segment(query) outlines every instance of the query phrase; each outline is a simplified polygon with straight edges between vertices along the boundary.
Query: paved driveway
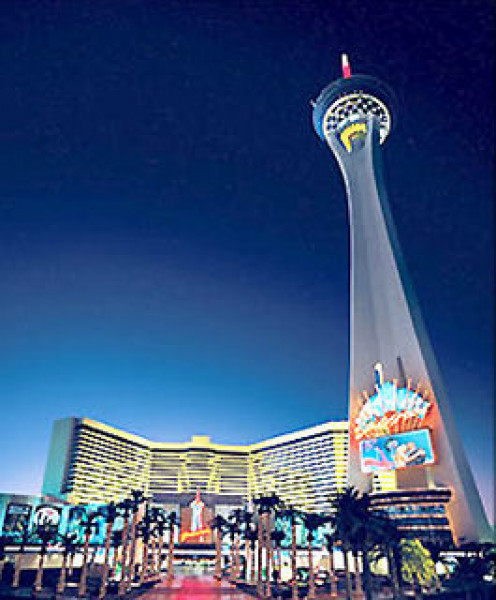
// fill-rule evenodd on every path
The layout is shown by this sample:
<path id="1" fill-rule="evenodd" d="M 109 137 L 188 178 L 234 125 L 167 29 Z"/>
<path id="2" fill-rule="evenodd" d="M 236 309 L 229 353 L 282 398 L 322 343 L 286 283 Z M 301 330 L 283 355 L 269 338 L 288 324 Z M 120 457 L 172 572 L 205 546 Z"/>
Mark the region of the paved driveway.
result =
<path id="1" fill-rule="evenodd" d="M 139 597 L 140 599 L 157 600 L 163 599 L 172 600 L 254 600 L 253 596 L 251 596 L 235 588 L 225 581 L 219 582 L 215 580 L 212 576 L 204 575 L 178 575 L 170 587 L 165 581 L 158 584 L 144 594 Z"/>

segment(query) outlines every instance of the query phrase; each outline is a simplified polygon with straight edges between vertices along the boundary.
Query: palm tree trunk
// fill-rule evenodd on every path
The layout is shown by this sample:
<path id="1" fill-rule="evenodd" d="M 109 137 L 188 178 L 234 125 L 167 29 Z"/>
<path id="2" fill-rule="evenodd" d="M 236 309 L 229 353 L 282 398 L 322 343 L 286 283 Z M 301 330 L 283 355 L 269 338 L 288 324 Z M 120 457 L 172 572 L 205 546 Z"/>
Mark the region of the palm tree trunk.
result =
<path id="1" fill-rule="evenodd" d="M 151 547 L 151 559 L 150 578 L 153 578 L 152 579 L 156 576 L 157 562 L 157 547 L 156 538 L 154 537 L 152 538 Z"/>
<path id="2" fill-rule="evenodd" d="M 393 598 L 396 600 L 401 598 L 401 592 L 398 578 L 398 574 L 397 569 L 394 553 L 391 549 L 388 548 L 387 551 L 388 562 L 388 566 L 392 582 L 393 592 Z"/>
<path id="3" fill-rule="evenodd" d="M 145 583 L 148 565 L 147 566 L 148 558 L 148 541 L 145 539 L 143 539 L 142 554 L 142 560 L 139 583 L 141 587 Z"/>
<path id="4" fill-rule="evenodd" d="M 271 540 L 270 544 L 271 564 L 271 581 L 272 583 L 276 583 L 276 572 L 277 574 L 276 566 L 277 552 Z"/>
<path id="5" fill-rule="evenodd" d="M 103 562 L 101 581 L 98 598 L 100 599 L 105 598 L 107 585 L 109 568 L 109 556 L 110 552 L 111 538 L 113 522 L 109 522 L 107 525 L 106 537 L 105 541 L 104 564 Z"/>
<path id="6" fill-rule="evenodd" d="M 230 538 L 229 547 L 229 554 L 228 563 L 226 568 L 226 572 L 228 581 L 232 581 L 232 575 L 234 567 L 234 540 Z"/>
<path id="7" fill-rule="evenodd" d="M 163 532 L 164 531 L 160 530 L 160 534 L 158 545 L 157 568 L 157 580 L 159 581 L 161 580 L 162 566 L 162 562 L 163 544 L 164 540 L 163 536 Z"/>
<path id="8" fill-rule="evenodd" d="M 134 512 L 132 521 L 130 541 L 130 546 L 128 562 L 129 563 L 126 570 L 126 588 L 128 591 L 131 589 L 134 577 L 134 573 L 136 557 L 136 535 L 138 516 L 138 512 Z"/>
<path id="9" fill-rule="evenodd" d="M 245 538 L 245 581 L 247 584 L 250 580 L 250 575 L 251 555 L 251 551 L 249 539 Z"/>
<path id="10" fill-rule="evenodd" d="M 342 547 L 344 562 L 345 567 L 346 589 L 346 600 L 352 600 L 352 588 L 349 564 L 348 547 Z"/>
<path id="11" fill-rule="evenodd" d="M 259 513 L 258 532 L 258 544 L 257 551 L 258 559 L 257 582 L 257 593 L 260 598 L 263 594 L 263 552 L 264 530 L 264 522 L 263 513 Z"/>
<path id="12" fill-rule="evenodd" d="M 88 569 L 88 560 L 89 546 L 91 531 L 87 531 L 85 535 L 85 541 L 83 551 L 82 565 L 80 579 L 78 589 L 78 595 L 80 598 L 86 596 L 86 589 Z"/>
<path id="13" fill-rule="evenodd" d="M 214 578 L 220 581 L 222 574 L 222 570 L 221 559 L 222 561 L 221 553 L 222 537 L 222 533 L 220 527 L 218 527 L 216 533 L 216 552 L 215 563 Z"/>
<path id="14" fill-rule="evenodd" d="M 1 560 L 0 558 L 0 585 L 1 585 L 3 577 L 3 572 L 6 558 L 4 556 Z"/>
<path id="15" fill-rule="evenodd" d="M 230 555 L 229 578 L 229 579 L 232 583 L 235 580 L 236 576 L 236 570 L 235 566 L 236 558 L 236 546 L 235 539 L 234 536 L 231 540 Z"/>
<path id="16" fill-rule="evenodd" d="M 309 535 L 308 546 L 308 558 L 309 578 L 309 582 L 308 599 L 315 599 L 315 582 L 313 564 L 313 555 L 312 546 L 313 536 Z"/>
<path id="17" fill-rule="evenodd" d="M 270 518 L 270 514 L 268 511 L 265 515 L 266 524 L 265 531 L 266 553 L 266 575 L 265 598 L 271 598 L 271 587 L 272 565 L 272 546 L 271 537 Z"/>
<path id="18" fill-rule="evenodd" d="M 234 577 L 234 581 L 238 581 L 240 578 L 240 570 L 241 572 L 240 563 L 240 538 L 239 534 L 237 534 L 235 544 L 235 560 Z"/>
<path id="19" fill-rule="evenodd" d="M 277 549 L 277 554 L 279 570 L 279 575 L 281 578 L 282 572 L 282 553 L 281 548 L 279 545 Z"/>
<path id="20" fill-rule="evenodd" d="M 334 552 L 334 548 L 330 546 L 329 553 L 329 562 L 330 584 L 330 597 L 335 599 L 338 595 L 337 588 L 337 580 L 335 572 Z"/>
<path id="21" fill-rule="evenodd" d="M 16 588 L 19 587 L 20 577 L 22 564 L 23 550 L 21 553 L 21 551 L 16 555 L 15 559 L 15 563 L 13 580 L 11 586 L 12 588 Z"/>
<path id="22" fill-rule="evenodd" d="M 118 596 L 124 595 L 126 586 L 126 572 L 127 554 L 129 531 L 129 519 L 127 514 L 124 519 L 121 541 L 120 564 L 120 580 L 118 586 Z"/>
<path id="23" fill-rule="evenodd" d="M 297 572 L 297 559 L 296 555 L 297 551 L 296 544 L 296 523 L 293 518 L 291 525 L 291 568 L 292 578 L 291 582 L 292 588 L 292 600 L 298 600 Z"/>
<path id="24" fill-rule="evenodd" d="M 362 550 L 363 572 L 363 583 L 364 593 L 367 600 L 372 600 L 371 580 L 370 565 L 368 553 L 366 548 Z"/>
<path id="25" fill-rule="evenodd" d="M 255 541 L 249 543 L 253 544 L 251 546 L 251 570 L 249 579 L 252 584 L 255 582 L 256 560 L 255 545 Z"/>
<path id="26" fill-rule="evenodd" d="M 170 530 L 169 544 L 168 553 L 168 559 L 167 580 L 170 584 L 174 578 L 174 524 L 171 523 Z"/>
<path id="27" fill-rule="evenodd" d="M 59 577 L 56 589 L 56 593 L 59 594 L 63 594 L 64 590 L 65 590 L 66 580 L 67 561 L 68 557 L 66 553 L 64 553 Z"/>
<path id="28" fill-rule="evenodd" d="M 36 594 L 42 590 L 43 570 L 44 559 L 45 553 L 44 549 L 41 549 L 37 572 L 35 580 L 33 587 L 33 590 Z"/>
<path id="29" fill-rule="evenodd" d="M 359 562 L 358 549 L 353 552 L 354 563 L 355 579 L 355 598 L 359 599 L 363 599 L 363 590 Z"/>
<path id="30" fill-rule="evenodd" d="M 73 567 L 75 552 L 71 552 L 69 556 L 69 560 L 68 571 L 67 575 L 70 576 L 74 575 L 73 574 Z"/>

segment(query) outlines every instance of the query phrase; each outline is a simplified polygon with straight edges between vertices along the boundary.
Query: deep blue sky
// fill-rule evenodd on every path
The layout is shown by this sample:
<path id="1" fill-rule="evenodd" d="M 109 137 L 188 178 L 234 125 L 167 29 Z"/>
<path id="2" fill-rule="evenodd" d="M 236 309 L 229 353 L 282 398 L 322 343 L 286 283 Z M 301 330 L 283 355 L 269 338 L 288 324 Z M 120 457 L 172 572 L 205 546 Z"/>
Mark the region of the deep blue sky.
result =
<path id="1" fill-rule="evenodd" d="M 391 85 L 399 97 L 398 126 L 384 147 L 386 180 L 401 243 L 475 475 L 487 506 L 493 506 L 493 226 L 494 113 L 493 108 L 493 8 L 491 0 L 271 1 L 132 1 L 64 2 L 3 1 L 0 10 L 0 152 L 0 398 L 2 406 L 0 491 L 39 492 L 53 419 L 83 414 L 157 440 L 182 441 L 203 432 L 220 442 L 247 442 L 346 416 L 348 361 L 348 229 L 344 189 L 334 159 L 312 131 L 310 100 L 339 73 L 339 53 L 348 51 L 354 71 L 379 76 Z"/>

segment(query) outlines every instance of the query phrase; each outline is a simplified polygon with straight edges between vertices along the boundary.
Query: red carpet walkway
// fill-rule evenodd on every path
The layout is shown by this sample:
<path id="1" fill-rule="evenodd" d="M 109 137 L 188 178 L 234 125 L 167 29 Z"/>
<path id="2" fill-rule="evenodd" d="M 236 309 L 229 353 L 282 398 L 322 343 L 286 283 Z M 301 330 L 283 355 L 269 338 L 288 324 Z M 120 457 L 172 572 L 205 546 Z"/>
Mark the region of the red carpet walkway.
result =
<path id="1" fill-rule="evenodd" d="M 217 582 L 212 576 L 204 575 L 189 575 L 187 576 L 177 576 L 170 587 L 165 581 L 158 584 L 144 594 L 139 597 L 140 599 L 155 600 L 165 599 L 170 600 L 254 600 L 253 596 L 251 596 L 235 588 L 225 581 Z"/>

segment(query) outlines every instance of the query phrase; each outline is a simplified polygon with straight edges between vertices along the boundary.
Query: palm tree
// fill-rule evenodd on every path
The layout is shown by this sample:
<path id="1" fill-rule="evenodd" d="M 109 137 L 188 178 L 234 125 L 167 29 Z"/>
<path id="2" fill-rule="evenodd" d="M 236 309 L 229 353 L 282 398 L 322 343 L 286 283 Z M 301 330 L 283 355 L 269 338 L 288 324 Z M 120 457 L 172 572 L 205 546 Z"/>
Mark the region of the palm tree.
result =
<path id="1" fill-rule="evenodd" d="M 84 540 L 82 565 L 78 590 L 78 597 L 82 597 L 86 596 L 87 592 L 88 558 L 90 539 L 93 532 L 98 529 L 98 524 L 97 519 L 102 516 L 101 509 L 92 513 L 88 513 L 85 518 L 80 521 L 84 532 Z"/>
<path id="2" fill-rule="evenodd" d="M 337 579 L 335 571 L 334 556 L 334 551 L 335 539 L 334 535 L 329 533 L 325 533 L 324 535 L 329 556 L 329 564 L 330 586 L 330 594 L 331 598 L 335 598 L 338 594 L 337 589 Z"/>
<path id="3" fill-rule="evenodd" d="M 257 587 L 257 593 L 260 598 L 263 598 L 265 593 L 265 589 L 263 577 L 263 554 L 264 542 L 266 538 L 266 532 L 268 528 L 266 519 L 266 515 L 270 515 L 270 511 L 274 503 L 269 496 L 262 496 L 253 499 L 253 503 L 258 509 L 258 525 L 257 529 L 258 535 L 258 556 Z M 266 560 L 266 578 L 268 578 L 268 560 Z"/>
<path id="4" fill-rule="evenodd" d="M 105 597 L 108 578 L 110 549 L 112 540 L 112 531 L 113 525 L 118 515 L 118 510 L 117 506 L 114 502 L 110 502 L 105 508 L 104 510 L 106 526 L 106 532 L 104 549 L 104 561 L 102 571 L 101 582 L 98 597 L 101 599 Z"/>
<path id="5" fill-rule="evenodd" d="M 247 583 L 252 583 L 255 579 L 256 560 L 255 545 L 258 538 L 258 532 L 256 527 L 251 527 L 247 530 L 245 530 L 245 542 L 249 551 L 246 558 L 246 579 Z"/>
<path id="6" fill-rule="evenodd" d="M 331 520 L 336 540 L 340 543 L 343 554 L 345 566 L 346 588 L 346 596 L 347 600 L 351 600 L 352 595 L 352 591 L 349 561 L 349 554 L 357 538 L 357 534 L 362 526 L 362 507 L 359 501 L 360 496 L 359 491 L 349 486 L 345 491 L 337 495 L 332 501 L 332 508 L 333 512 Z"/>
<path id="7" fill-rule="evenodd" d="M 371 519 L 372 513 L 370 509 L 370 497 L 365 493 L 355 499 L 354 516 L 358 523 L 355 528 L 354 533 L 351 533 L 349 539 L 352 551 L 352 556 L 354 563 L 355 587 L 355 599 L 360 600 L 364 595 L 359 557 L 361 551 L 363 562 L 366 563 L 368 569 L 368 561 L 366 560 L 371 531 Z M 365 568 L 364 571 L 364 577 L 367 581 L 367 598 L 370 600 L 369 581 L 369 577 L 365 575 Z"/>
<path id="8" fill-rule="evenodd" d="M 174 547 L 175 527 L 177 520 L 177 514 L 173 511 L 168 515 L 167 520 L 169 531 L 169 538 L 168 559 L 167 578 L 167 582 L 170 584 L 174 578 Z"/>
<path id="9" fill-rule="evenodd" d="M 130 590 L 133 582 L 136 557 L 136 542 L 138 518 L 141 504 L 145 503 L 147 500 L 142 490 L 131 490 L 132 501 L 132 510 L 133 514 L 130 539 L 130 550 L 129 563 L 126 567 L 125 580 L 127 581 L 123 583 L 124 589 Z"/>
<path id="10" fill-rule="evenodd" d="M 328 521 L 328 517 L 314 513 L 305 513 L 303 516 L 303 521 L 305 528 L 307 531 L 308 565 L 309 573 L 309 583 L 308 598 L 311 599 L 315 598 L 315 580 L 313 564 L 313 543 L 316 530 Z"/>
<path id="11" fill-rule="evenodd" d="M 164 534 L 167 526 L 166 515 L 163 509 L 157 508 L 152 510 L 156 511 L 155 512 L 155 525 L 154 534 L 158 539 L 158 543 L 157 556 L 155 559 L 155 570 L 154 575 L 159 581 L 161 577 L 162 563 L 162 557 L 164 538 Z"/>
<path id="12" fill-rule="evenodd" d="M 250 556 L 252 549 L 251 541 L 249 536 L 250 536 L 253 514 L 246 509 L 244 509 L 242 515 L 242 522 L 244 530 L 245 550 L 245 582 L 248 582 L 249 578 L 249 572 L 251 561 L 251 556 Z M 253 544 L 254 547 L 254 541 Z"/>
<path id="13" fill-rule="evenodd" d="M 367 600 L 372 600 L 370 558 L 377 549 L 382 547 L 385 551 L 385 555 L 388 561 L 389 569 L 393 582 L 393 592 L 396 597 L 400 594 L 396 561 L 399 556 L 399 542 L 401 537 L 394 523 L 386 512 L 372 509 L 370 496 L 366 493 L 362 493 L 360 497 L 355 495 L 354 515 L 356 520 L 354 530 L 350 536 L 350 540 L 354 555 L 357 593 L 360 593 L 361 587 L 360 571 L 358 563 L 358 555 L 361 550 L 363 569 L 363 587 Z"/>
<path id="14" fill-rule="evenodd" d="M 272 541 L 271 537 L 272 529 L 272 515 L 270 510 L 263 515 L 265 520 L 265 536 L 264 543 L 266 550 L 266 568 L 265 591 L 265 598 L 272 598 L 272 577 L 273 555 Z"/>
<path id="15" fill-rule="evenodd" d="M 216 515 L 211 522 L 211 528 L 216 531 L 216 553 L 214 575 L 214 579 L 220 580 L 222 576 L 222 559 L 221 550 L 223 534 L 224 528 L 226 527 L 227 523 L 226 519 L 220 515 Z"/>
<path id="16" fill-rule="evenodd" d="M 259 521 L 259 548 L 258 553 L 259 561 L 259 565 L 257 585 L 257 591 L 260 597 L 271 598 L 271 581 L 270 576 L 271 560 L 271 540 L 270 536 L 271 522 L 271 512 L 283 508 L 283 504 L 279 497 L 273 491 L 270 495 L 262 496 L 254 499 L 253 502 L 258 507 Z M 262 549 L 265 544 L 266 550 L 266 571 L 265 586 L 263 585 L 262 572 Z"/>
<path id="17" fill-rule="evenodd" d="M 297 570 L 297 555 L 296 532 L 296 525 L 301 515 L 300 512 L 291 507 L 288 507 L 277 513 L 283 518 L 289 519 L 291 530 L 291 574 L 292 600 L 298 600 Z"/>
<path id="18" fill-rule="evenodd" d="M 260 598 L 263 593 L 263 552 L 264 530 L 264 513 L 266 509 L 262 502 L 258 502 L 258 514 L 257 537 L 258 537 L 257 544 L 258 544 L 257 551 L 257 593 Z M 257 504 L 257 500 L 254 500 L 254 504 Z"/>
<path id="19" fill-rule="evenodd" d="M 133 511 L 133 501 L 130 499 L 125 499 L 117 504 L 117 508 L 123 520 L 123 527 L 121 533 L 120 571 L 120 578 L 118 586 L 118 596 L 122 596 L 125 592 L 125 578 L 129 532 L 129 519 Z"/>
<path id="20" fill-rule="evenodd" d="M 60 574 L 56 588 L 56 594 L 63 594 L 66 584 L 66 575 L 68 558 L 72 558 L 76 552 L 78 534 L 75 532 L 70 532 L 63 535 L 59 535 L 59 539 L 63 547 L 63 557 Z"/>
<path id="21" fill-rule="evenodd" d="M 372 510 L 370 496 L 365 493 L 361 494 L 356 489 L 349 487 L 343 492 L 337 495 L 332 501 L 333 514 L 330 520 L 333 526 L 334 541 L 340 544 L 344 554 L 347 598 L 351 597 L 351 582 L 349 570 L 349 554 L 352 550 L 355 566 L 356 595 L 360 596 L 365 592 L 367 600 L 371 600 L 370 565 L 370 559 L 369 554 L 373 552 L 377 553 L 378 548 L 382 548 L 388 561 L 393 584 L 393 594 L 396 599 L 400 595 L 397 560 L 399 553 L 399 545 L 400 535 L 392 520 L 386 513 L 376 510 Z M 362 580 L 358 558 L 360 553 L 362 557 L 363 571 L 363 592 L 362 589 Z"/>
<path id="22" fill-rule="evenodd" d="M 57 527 L 52 524 L 49 520 L 46 520 L 37 526 L 34 534 L 40 542 L 39 562 L 33 588 L 34 594 L 39 593 L 42 589 L 43 572 L 44 566 L 44 561 L 48 548 L 49 544 L 54 542 L 57 536 Z"/>
<path id="23" fill-rule="evenodd" d="M 157 578 L 158 574 L 158 541 L 157 537 L 158 535 L 157 530 L 155 527 L 151 532 L 152 536 L 151 547 L 151 565 L 150 570 L 149 579 L 154 580 Z"/>
<path id="24" fill-rule="evenodd" d="M 242 509 L 236 509 L 231 513 L 230 517 L 233 521 L 233 537 L 232 541 L 234 546 L 234 553 L 230 575 L 230 579 L 233 581 L 237 581 L 240 577 L 241 573 L 240 562 L 240 534 L 242 530 L 242 524 L 244 520 L 244 513 Z"/>
<path id="25" fill-rule="evenodd" d="M 286 537 L 285 532 L 279 529 L 275 529 L 271 534 L 271 539 L 274 544 L 275 550 L 277 556 L 278 568 L 278 572 L 275 568 L 275 566 L 273 563 L 273 571 L 274 575 L 278 573 L 277 581 L 274 582 L 279 584 L 281 577 L 282 562 L 281 549 L 281 545 L 285 538 Z"/>
<path id="26" fill-rule="evenodd" d="M 382 549 L 388 563 L 388 568 L 392 583 L 393 591 L 393 598 L 396 600 L 402 597 L 401 584 L 400 575 L 401 577 L 401 546 L 402 536 L 393 520 L 384 513 L 378 514 L 375 520 L 378 532 L 378 544 Z"/>
<path id="27" fill-rule="evenodd" d="M 226 526 L 227 533 L 229 534 L 230 544 L 229 570 L 229 581 L 234 581 L 236 577 L 235 570 L 235 542 L 236 536 L 238 529 L 238 524 L 234 521 L 227 521 Z"/>
<path id="28" fill-rule="evenodd" d="M 146 507 L 145 514 L 138 526 L 138 533 L 142 540 L 142 555 L 140 577 L 139 584 L 143 585 L 146 581 L 148 569 L 148 565 L 149 543 L 152 536 L 151 534 L 152 530 L 153 520 L 152 514 L 147 505 Z"/>
<path id="29" fill-rule="evenodd" d="M 151 526 L 150 531 L 151 541 L 150 556 L 151 554 L 148 579 L 155 578 L 157 573 L 157 535 L 158 537 L 157 527 L 159 516 L 159 510 L 155 507 L 151 509 Z"/>
<path id="30" fill-rule="evenodd" d="M 120 529 L 112 531 L 111 540 L 111 557 L 109 560 L 109 577 L 113 576 L 112 577 L 115 582 L 117 577 L 119 566 L 120 554 L 122 539 L 122 532 Z"/>
<path id="31" fill-rule="evenodd" d="M 393 580 L 393 592 L 397 595 L 399 593 L 393 577 L 397 572 L 392 570 L 394 565 L 393 556 L 390 550 L 398 537 L 398 533 L 387 513 L 377 510 L 372 510 L 370 504 L 370 497 L 364 493 L 360 499 L 356 511 L 356 516 L 360 522 L 351 541 L 355 559 L 360 549 L 362 554 L 363 580 L 363 588 L 367 600 L 372 600 L 372 588 L 370 563 L 383 556 L 387 559 L 389 567 Z M 358 568 L 354 569 L 359 572 Z"/>

